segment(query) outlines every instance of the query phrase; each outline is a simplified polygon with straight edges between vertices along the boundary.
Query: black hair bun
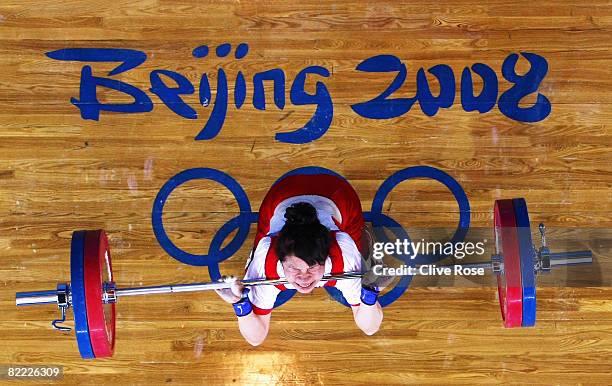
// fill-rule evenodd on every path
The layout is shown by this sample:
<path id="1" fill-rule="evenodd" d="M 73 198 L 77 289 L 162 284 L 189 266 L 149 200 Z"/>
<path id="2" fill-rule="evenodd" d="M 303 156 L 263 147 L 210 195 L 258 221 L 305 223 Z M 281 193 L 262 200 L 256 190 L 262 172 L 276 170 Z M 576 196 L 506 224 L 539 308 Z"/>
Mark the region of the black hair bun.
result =
<path id="1" fill-rule="evenodd" d="M 318 224 L 319 222 L 317 215 L 316 209 L 309 203 L 302 202 L 300 203 L 296 203 L 287 208 L 284 216 L 288 225 L 303 225 Z"/>

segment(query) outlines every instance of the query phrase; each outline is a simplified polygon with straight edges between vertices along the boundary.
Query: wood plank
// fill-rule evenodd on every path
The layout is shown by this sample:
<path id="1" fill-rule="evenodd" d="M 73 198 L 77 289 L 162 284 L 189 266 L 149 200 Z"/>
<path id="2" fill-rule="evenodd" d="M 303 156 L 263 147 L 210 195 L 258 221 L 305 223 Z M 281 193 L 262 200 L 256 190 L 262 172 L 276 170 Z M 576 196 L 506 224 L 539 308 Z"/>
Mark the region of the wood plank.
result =
<path id="1" fill-rule="evenodd" d="M 611 65 L 612 3 L 608 0 L 589 1 L 427 0 L 416 2 L 287 0 L 219 1 L 166 0 L 100 1 L 4 0 L 0 6 L 0 239 L 0 329 L 4 330 L 0 364 L 63 364 L 65 384 L 347 384 L 609 384 L 612 361 L 612 89 Z M 213 168 L 231 175 L 243 188 L 255 213 L 273 182 L 287 171 L 306 166 L 322 166 L 343 175 L 353 185 L 366 212 L 384 180 L 402 169 L 422 165 L 437 168 L 458 181 L 468 197 L 471 211 L 468 241 L 486 240 L 484 256 L 473 255 L 457 261 L 484 261 L 494 252 L 491 230 L 494 199 L 526 197 L 536 247 L 540 246 L 536 224 L 546 222 L 548 243 L 553 251 L 591 249 L 595 258 L 592 265 L 560 268 L 538 278 L 536 328 L 503 329 L 493 276 L 415 277 L 405 295 L 385 309 L 381 330 L 371 338 L 358 331 L 350 312 L 319 289 L 309 296 L 298 295 L 273 313 L 269 336 L 263 345 L 253 348 L 242 339 L 232 308 L 212 293 L 120 299 L 116 353 L 112 360 L 82 361 L 72 335 L 53 332 L 49 324 L 58 314 L 54 306 L 14 307 L 15 291 L 54 289 L 57 282 L 70 280 L 69 247 L 73 229 L 107 229 L 111 246 L 115 279 L 121 287 L 211 280 L 207 267 L 185 265 L 167 254 L 156 240 L 151 221 L 152 206 L 160 189 L 173 175 L 190 168 Z M 513 85 L 501 76 L 501 64 L 511 53 L 532 52 L 544 57 L 550 67 L 537 91 L 551 100 L 551 114 L 540 122 L 524 123 L 503 116 L 497 105 L 488 113 L 464 112 L 460 102 L 460 73 L 467 66 L 484 62 L 498 74 L 499 95 Z M 139 114 L 101 113 L 99 121 L 83 120 L 70 99 L 78 96 L 82 63 L 48 59 L 45 52 L 75 47 L 136 49 L 148 55 L 145 64 L 114 77 L 146 91 L 153 103 L 153 111 Z M 428 118 L 416 103 L 406 115 L 380 121 L 359 116 L 350 106 L 374 98 L 387 88 L 395 74 L 358 72 L 354 69 L 363 59 L 382 54 L 395 55 L 408 67 L 406 82 L 391 97 L 414 96 L 417 70 L 447 63 L 456 75 L 455 104 Z M 168 197 L 162 218 L 171 241 L 187 252 L 206 255 L 212 238 L 226 222 L 241 212 L 231 192 L 216 182 L 200 180 L 184 183 Z M 440 182 L 421 178 L 400 183 L 386 197 L 382 211 L 404 227 L 412 240 L 447 241 L 460 219 L 456 200 Z M 335 112 L 330 127 L 320 139 L 301 145 L 278 142 L 274 135 L 300 128 L 312 118 L 316 105 L 292 105 L 288 92 L 298 72 L 311 65 L 328 68 L 331 77 L 308 76 L 305 91 L 314 94 L 317 80 L 323 82 L 332 97 Z M 150 92 L 150 73 L 158 68 L 182 73 L 197 91 L 182 98 L 198 113 L 197 119 L 185 119 L 174 113 Z M 212 105 L 201 106 L 197 93 L 202 74 L 207 74 L 215 95 L 218 68 L 227 72 L 230 105 L 221 132 L 212 140 L 194 141 L 211 116 Z M 271 84 L 265 84 L 266 111 L 253 108 L 253 75 L 272 68 L 281 68 L 286 74 L 286 104 L 283 110 L 274 107 Z M 255 225 L 251 223 L 249 235 L 233 256 L 220 263 L 220 273 L 241 276 L 253 242 Z M 213 50 L 221 43 L 249 43 L 249 56 L 217 58 Z M 235 77 L 241 70 L 247 81 L 246 101 L 240 110 L 234 106 Z M 97 96 L 102 103 L 132 102 L 125 94 L 101 89 Z M 117 63 L 92 63 L 94 75 L 107 74 Z M 192 50 L 205 43 L 212 51 L 206 58 L 194 59 Z M 521 108 L 535 103 L 534 92 L 521 100 Z M 521 75 L 530 68 L 522 57 L 516 67 Z M 386 256 L 385 263 L 397 267 L 402 261 Z M 440 86 L 428 75 L 433 94 Z M 481 80 L 475 76 L 475 90 L 481 90 Z"/>

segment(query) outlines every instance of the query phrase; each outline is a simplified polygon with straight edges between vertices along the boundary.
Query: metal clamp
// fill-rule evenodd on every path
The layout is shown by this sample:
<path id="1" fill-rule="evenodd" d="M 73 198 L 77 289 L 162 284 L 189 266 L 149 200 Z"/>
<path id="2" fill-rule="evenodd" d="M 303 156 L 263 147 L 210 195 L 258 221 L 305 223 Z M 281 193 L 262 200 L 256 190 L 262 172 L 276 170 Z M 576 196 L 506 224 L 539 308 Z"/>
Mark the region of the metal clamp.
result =
<path id="1" fill-rule="evenodd" d="M 117 302 L 117 299 L 116 286 L 114 282 L 104 282 L 103 287 L 103 299 L 102 299 L 105 304 L 113 304 Z"/>
<path id="2" fill-rule="evenodd" d="M 541 244 L 542 248 L 547 248 L 546 238 L 545 231 L 546 233 L 546 228 L 544 223 L 540 223 L 539 225 L 539 229 L 541 238 Z"/>
<path id="3" fill-rule="evenodd" d="M 56 329 L 60 331 L 68 332 L 72 330 L 70 327 L 60 325 L 60 323 L 64 323 L 66 320 L 66 313 L 67 309 L 71 306 L 71 296 L 70 285 L 65 283 L 57 284 L 57 291 L 56 289 L 57 299 L 57 304 L 60 310 L 61 319 L 56 319 L 51 322 L 52 326 Z"/>
<path id="4" fill-rule="evenodd" d="M 493 272 L 497 274 L 503 271 L 503 259 L 502 255 L 498 254 L 494 254 L 492 255 L 491 256 L 491 267 Z"/>
<path id="5" fill-rule="evenodd" d="M 550 251 L 547 246 L 546 235 L 546 228 L 544 223 L 540 223 L 538 227 L 540 233 L 541 243 L 541 247 L 537 250 L 536 255 L 536 260 L 534 266 L 534 270 L 536 274 L 545 274 L 550 273 L 552 266 L 550 258 Z"/>

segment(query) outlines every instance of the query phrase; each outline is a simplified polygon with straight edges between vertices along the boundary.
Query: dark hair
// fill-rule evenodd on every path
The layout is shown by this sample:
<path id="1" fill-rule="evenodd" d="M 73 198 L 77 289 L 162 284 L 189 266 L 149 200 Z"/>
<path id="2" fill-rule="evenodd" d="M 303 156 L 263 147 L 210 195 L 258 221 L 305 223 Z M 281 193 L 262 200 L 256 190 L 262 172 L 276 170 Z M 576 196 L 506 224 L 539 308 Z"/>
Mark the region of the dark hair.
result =
<path id="1" fill-rule="evenodd" d="M 329 252 L 330 245 L 329 230 L 319 222 L 316 210 L 311 204 L 303 202 L 293 204 L 287 208 L 284 216 L 287 221 L 279 233 L 275 251 L 282 262 L 287 255 L 294 255 L 304 261 L 310 266 L 317 264 L 324 264 Z"/>

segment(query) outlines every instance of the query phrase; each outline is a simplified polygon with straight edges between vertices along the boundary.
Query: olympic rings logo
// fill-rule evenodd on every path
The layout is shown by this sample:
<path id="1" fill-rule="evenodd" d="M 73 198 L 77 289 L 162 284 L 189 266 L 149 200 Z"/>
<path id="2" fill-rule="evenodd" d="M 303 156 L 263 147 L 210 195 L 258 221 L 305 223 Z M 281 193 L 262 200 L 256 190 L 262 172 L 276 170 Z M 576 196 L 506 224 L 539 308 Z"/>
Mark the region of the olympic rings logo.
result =
<path id="1" fill-rule="evenodd" d="M 211 168 L 195 168 L 185 170 L 172 177 L 162 186 L 155 199 L 152 210 L 152 224 L 155 235 L 161 247 L 171 256 L 182 263 L 195 266 L 207 266 L 212 281 L 221 279 L 220 263 L 235 254 L 242 246 L 248 237 L 252 223 L 257 223 L 260 214 L 252 211 L 250 202 L 246 193 L 239 183 L 227 173 Z M 217 232 L 211 241 L 207 254 L 193 254 L 178 248 L 169 238 L 164 227 L 162 218 L 165 203 L 172 192 L 183 183 L 199 179 L 212 180 L 226 187 L 234 196 L 241 212 L 224 224 Z M 448 174 L 436 168 L 427 166 L 415 166 L 403 169 L 394 173 L 383 182 L 375 194 L 370 212 L 363 212 L 365 221 L 371 223 L 378 241 L 390 241 L 384 230 L 389 229 L 399 239 L 406 239 L 410 243 L 410 237 L 404 228 L 390 216 L 382 213 L 384 203 L 388 195 L 397 185 L 406 180 L 421 178 L 432 179 L 441 183 L 449 189 L 458 204 L 459 212 L 459 220 L 451 242 L 458 243 L 464 240 L 470 225 L 470 207 L 468 198 L 460 184 Z M 394 287 L 379 298 L 380 305 L 384 307 L 394 302 L 406 291 L 413 277 L 408 275 L 402 277 Z M 292 170 L 280 177 L 275 183 L 290 175 L 299 174 L 330 174 L 345 178 L 326 168 L 311 166 Z M 444 256 L 428 255 L 419 255 L 414 259 L 409 259 L 403 255 L 393 256 L 408 265 L 439 261 Z M 296 290 L 288 290 L 280 292 L 274 307 L 282 305 L 295 294 Z M 344 305 L 349 306 L 338 289 L 331 287 L 325 287 L 330 296 Z M 223 242 L 234 230 L 238 230 L 232 240 L 222 249 Z"/>

